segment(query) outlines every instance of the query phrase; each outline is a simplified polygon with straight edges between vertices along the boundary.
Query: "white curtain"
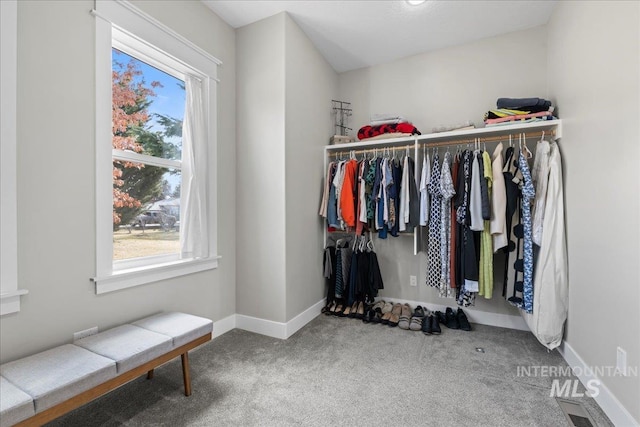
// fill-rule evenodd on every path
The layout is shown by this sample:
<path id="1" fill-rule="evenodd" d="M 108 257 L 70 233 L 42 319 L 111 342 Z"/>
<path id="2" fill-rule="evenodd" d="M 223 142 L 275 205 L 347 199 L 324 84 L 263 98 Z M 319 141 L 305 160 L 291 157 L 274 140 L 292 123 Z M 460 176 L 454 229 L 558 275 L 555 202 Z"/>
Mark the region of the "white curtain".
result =
<path id="1" fill-rule="evenodd" d="M 208 141 L 206 117 L 204 113 L 203 82 L 198 78 L 187 75 L 185 79 L 186 98 L 182 140 L 182 174 L 180 220 L 181 236 L 181 255 L 182 259 L 193 258 L 206 258 L 208 254 L 207 195 L 207 145 Z"/>

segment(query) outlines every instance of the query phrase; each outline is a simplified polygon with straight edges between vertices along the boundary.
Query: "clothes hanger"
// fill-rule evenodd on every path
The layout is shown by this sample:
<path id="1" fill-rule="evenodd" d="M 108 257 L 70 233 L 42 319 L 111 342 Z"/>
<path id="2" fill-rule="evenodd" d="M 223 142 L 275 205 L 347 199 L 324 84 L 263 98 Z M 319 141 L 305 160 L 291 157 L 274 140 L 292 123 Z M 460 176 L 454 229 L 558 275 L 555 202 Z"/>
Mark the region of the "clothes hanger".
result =
<path id="1" fill-rule="evenodd" d="M 523 143 L 525 152 L 525 156 L 528 160 L 529 159 L 533 157 L 533 153 L 529 150 L 526 144 L 526 133 L 523 132 Z"/>

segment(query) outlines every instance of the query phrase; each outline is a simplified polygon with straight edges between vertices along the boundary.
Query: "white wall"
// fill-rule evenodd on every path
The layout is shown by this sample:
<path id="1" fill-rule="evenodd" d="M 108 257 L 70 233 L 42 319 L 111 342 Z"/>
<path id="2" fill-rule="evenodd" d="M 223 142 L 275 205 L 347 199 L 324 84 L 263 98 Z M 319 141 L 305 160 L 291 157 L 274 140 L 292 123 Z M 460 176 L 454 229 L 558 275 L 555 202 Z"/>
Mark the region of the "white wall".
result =
<path id="1" fill-rule="evenodd" d="M 546 27 L 540 27 L 486 39 L 476 42 L 412 56 L 389 63 L 339 74 L 340 99 L 351 103 L 354 111 L 350 125 L 356 134 L 361 126 L 368 124 L 370 113 L 398 113 L 411 120 L 422 133 L 430 133 L 435 126 L 458 124 L 469 120 L 481 126 L 484 112 L 495 107 L 498 97 L 518 97 L 541 96 L 546 95 L 547 45 Z M 445 305 L 455 305 L 454 300 L 438 298 L 438 291 L 425 285 L 426 269 L 426 258 L 423 254 L 413 256 L 413 236 L 399 236 L 375 241 L 385 288 L 380 296 Z M 478 297 L 474 310 L 506 314 L 518 315 L 517 310 L 501 299 L 502 281 L 500 272 L 496 269 L 497 281 L 492 301 Z M 409 275 L 418 275 L 418 288 L 409 286 Z"/>
<path id="2" fill-rule="evenodd" d="M 280 322 L 288 321 L 321 300 L 324 295 L 324 282 L 321 271 L 322 231 L 317 215 L 319 193 L 322 181 L 322 148 L 331 136 L 330 100 L 337 95 L 337 75 L 294 21 L 285 12 L 237 29 L 238 75 L 238 167 L 237 171 L 238 195 L 238 223 L 249 225 L 238 230 L 238 255 L 247 263 L 238 265 L 237 278 L 238 314 Z"/>
<path id="3" fill-rule="evenodd" d="M 319 301 L 325 296 L 322 272 L 323 235 L 322 225 L 318 220 L 319 196 L 322 186 L 324 173 L 322 164 L 323 146 L 328 144 L 329 138 L 333 133 L 331 110 L 331 100 L 336 99 L 338 88 L 338 75 L 323 57 L 305 34 L 290 16 L 286 14 L 285 33 L 286 94 L 285 98 L 286 118 L 285 132 L 286 136 L 286 240 L 287 321 Z"/>
<path id="4" fill-rule="evenodd" d="M 216 270 L 97 296 L 89 278 L 95 275 L 95 147 L 94 133 L 95 111 L 95 18 L 88 13 L 93 7 L 93 1 L 74 1 L 24 2 L 18 3 L 18 82 L 17 129 L 18 265 L 19 287 L 29 290 L 18 313 L 2 317 L 0 323 L 0 358 L 3 362 L 71 341 L 72 333 L 96 325 L 103 329 L 164 310 L 179 310 L 219 320 L 235 312 L 235 201 L 233 177 L 235 165 L 235 32 L 200 2 L 140 2 L 136 4 L 170 27 L 182 34 L 224 62 L 220 70 L 218 143 L 219 253 L 224 257 Z"/>
<path id="5" fill-rule="evenodd" d="M 238 163 L 236 168 L 237 194 L 237 254 L 240 261 L 237 268 L 237 308 L 239 314 L 280 322 L 286 321 L 285 229 L 285 75 L 284 14 L 279 14 L 244 27 L 237 29 L 237 111 Z"/>
<path id="6" fill-rule="evenodd" d="M 640 166 L 640 103 L 639 32 L 640 6 L 638 2 L 559 2 L 548 25 L 548 68 L 549 95 L 557 102 L 564 125 L 561 145 L 564 165 L 569 267 L 569 316 L 565 339 L 588 366 L 615 366 L 618 345 L 627 351 L 629 366 L 640 367 L 640 209 L 639 205 L 640 189 L 638 170 Z M 602 381 L 640 424 L 640 378 L 606 377 Z"/>

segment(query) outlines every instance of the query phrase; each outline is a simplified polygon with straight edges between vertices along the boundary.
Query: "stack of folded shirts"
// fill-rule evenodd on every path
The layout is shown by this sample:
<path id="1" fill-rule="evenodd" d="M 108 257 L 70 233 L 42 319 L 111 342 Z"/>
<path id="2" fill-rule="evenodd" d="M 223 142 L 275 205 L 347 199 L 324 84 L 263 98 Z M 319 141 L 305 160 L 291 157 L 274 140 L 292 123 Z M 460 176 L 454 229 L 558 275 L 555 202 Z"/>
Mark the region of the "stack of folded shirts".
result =
<path id="1" fill-rule="evenodd" d="M 553 115 L 554 108 L 550 101 L 540 98 L 499 98 L 497 101 L 497 109 L 493 109 L 485 113 L 484 120 L 486 126 L 493 126 L 509 124 L 516 122 L 520 123 L 556 119 Z"/>
<path id="2" fill-rule="evenodd" d="M 432 128 L 432 132 L 435 133 L 454 131 L 467 130 L 474 129 L 475 127 L 474 123 L 470 121 L 467 121 L 463 123 L 459 123 L 447 126 L 441 126 Z"/>
<path id="3" fill-rule="evenodd" d="M 403 137 L 416 134 L 419 135 L 421 134 L 416 127 L 405 118 L 401 116 L 392 114 L 372 114 L 370 125 L 363 126 L 358 132 L 358 140 L 371 139 L 381 139 L 397 137 Z"/>

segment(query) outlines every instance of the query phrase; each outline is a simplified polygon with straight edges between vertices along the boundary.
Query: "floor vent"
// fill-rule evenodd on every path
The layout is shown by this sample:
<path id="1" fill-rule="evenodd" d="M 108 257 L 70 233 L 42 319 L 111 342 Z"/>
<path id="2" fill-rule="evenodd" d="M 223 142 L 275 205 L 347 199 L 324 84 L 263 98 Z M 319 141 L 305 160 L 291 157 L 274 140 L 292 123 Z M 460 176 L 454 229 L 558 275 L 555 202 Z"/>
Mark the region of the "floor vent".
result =
<path id="1" fill-rule="evenodd" d="M 584 406 L 578 402 L 559 398 L 556 399 L 568 422 L 570 427 L 595 427 L 596 425 Z"/>

